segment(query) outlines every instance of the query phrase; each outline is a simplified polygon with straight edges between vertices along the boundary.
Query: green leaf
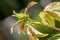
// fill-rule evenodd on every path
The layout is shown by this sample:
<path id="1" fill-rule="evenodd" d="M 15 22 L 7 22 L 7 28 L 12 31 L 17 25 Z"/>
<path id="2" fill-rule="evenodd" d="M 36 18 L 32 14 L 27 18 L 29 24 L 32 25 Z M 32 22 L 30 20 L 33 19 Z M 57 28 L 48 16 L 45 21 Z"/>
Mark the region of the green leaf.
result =
<path id="1" fill-rule="evenodd" d="M 45 16 L 44 12 L 40 12 L 39 16 L 41 20 L 42 23 L 46 25 L 48 24 L 44 17 L 45 17 Z"/>
<path id="2" fill-rule="evenodd" d="M 55 26 L 55 22 L 52 16 L 50 15 L 48 14 L 50 13 L 46 13 L 45 18 L 49 24 L 47 25 L 54 26 Z"/>
<path id="3" fill-rule="evenodd" d="M 60 22 L 55 20 L 55 26 L 59 28 L 60 28 Z"/>
<path id="4" fill-rule="evenodd" d="M 45 37 L 49 35 L 47 34 L 43 34 L 45 33 L 40 32 L 34 28 L 35 27 L 30 26 L 31 29 L 34 34 L 38 37 Z"/>
<path id="5" fill-rule="evenodd" d="M 27 33 L 30 39 L 31 40 L 39 40 L 33 32 L 35 30 L 31 30 L 33 29 L 29 26 L 27 29 Z"/>
<path id="6" fill-rule="evenodd" d="M 46 12 L 54 18 L 55 20 L 60 21 L 60 12 L 56 11 L 59 10 L 60 10 L 60 2 L 53 2 L 51 3 L 45 7 L 44 11 Z"/>
<path id="7" fill-rule="evenodd" d="M 60 15 L 59 17 L 56 13 L 48 11 L 47 12 L 48 14 L 52 16 L 55 20 L 60 21 Z"/>
<path id="8" fill-rule="evenodd" d="M 60 40 L 60 33 L 58 34 L 57 34 L 47 40 Z"/>
<path id="9" fill-rule="evenodd" d="M 38 16 L 41 10 L 41 8 L 38 4 L 36 5 L 35 5 L 28 10 L 27 13 L 29 14 L 30 18 L 36 21 L 41 22 L 41 20 L 39 16 Z"/>
<path id="10" fill-rule="evenodd" d="M 33 26 L 37 31 L 47 34 L 55 34 L 60 32 L 58 31 L 53 29 L 42 25 L 43 26 Z"/>
<path id="11" fill-rule="evenodd" d="M 44 37 L 48 36 L 48 34 L 36 34 L 37 37 Z"/>

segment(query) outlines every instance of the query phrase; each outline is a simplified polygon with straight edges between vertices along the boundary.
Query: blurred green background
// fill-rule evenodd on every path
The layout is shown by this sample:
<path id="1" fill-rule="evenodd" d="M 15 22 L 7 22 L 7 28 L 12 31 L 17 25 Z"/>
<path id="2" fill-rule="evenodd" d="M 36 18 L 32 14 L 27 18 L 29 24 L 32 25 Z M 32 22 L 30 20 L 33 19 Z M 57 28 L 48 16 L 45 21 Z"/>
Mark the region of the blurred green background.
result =
<path id="1" fill-rule="evenodd" d="M 0 0 L 0 20 L 4 19 L 9 16 L 13 14 L 12 11 L 15 10 L 15 11 L 19 11 L 27 6 L 28 3 L 32 1 L 37 1 L 37 2 L 41 0 Z"/>

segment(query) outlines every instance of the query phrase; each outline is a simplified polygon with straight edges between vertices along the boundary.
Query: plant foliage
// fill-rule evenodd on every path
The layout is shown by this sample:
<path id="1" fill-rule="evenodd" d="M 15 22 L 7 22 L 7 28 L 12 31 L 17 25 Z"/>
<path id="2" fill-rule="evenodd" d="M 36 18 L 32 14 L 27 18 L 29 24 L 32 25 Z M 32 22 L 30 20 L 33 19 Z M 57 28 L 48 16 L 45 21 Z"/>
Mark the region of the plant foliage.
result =
<path id="1" fill-rule="evenodd" d="M 35 2 L 30 2 L 27 6 L 27 7 L 26 7 L 24 12 L 21 12 L 21 13 L 17 13 L 15 11 L 13 11 L 14 15 L 11 15 L 15 17 L 18 19 L 16 23 L 12 25 L 12 27 L 11 27 L 11 35 L 13 32 L 16 25 L 19 23 L 21 25 L 19 26 L 18 33 L 20 34 L 20 33 L 23 33 L 24 35 L 27 34 L 28 37 L 29 37 L 30 40 L 40 40 L 40 38 L 44 38 L 44 37 L 47 37 L 48 35 L 52 35 L 49 32 L 52 32 L 55 31 L 54 34 L 51 36 L 51 38 L 48 39 L 48 37 L 47 40 L 55 40 L 56 39 L 56 40 L 60 40 L 60 36 L 59 36 L 60 34 L 53 36 L 54 34 L 57 34 L 55 32 L 60 33 L 60 28 L 56 27 L 56 25 L 55 25 L 55 20 L 56 20 L 60 22 L 60 2 L 53 2 L 46 6 L 44 10 L 40 12 L 38 16 L 40 17 L 40 20 L 42 20 L 40 22 L 39 21 L 36 21 L 30 18 L 30 16 L 27 14 L 27 10 L 29 10 L 33 6 L 39 4 Z M 59 38 L 54 38 L 59 36 Z M 46 32 L 44 33 L 43 30 Z M 25 29 L 25 28 L 27 28 Z M 47 32 L 48 31 L 48 33 Z M 33 16 L 32 16 L 33 17 Z M 42 31 L 41 30 L 42 30 Z M 53 37 L 52 36 L 53 36 Z"/>

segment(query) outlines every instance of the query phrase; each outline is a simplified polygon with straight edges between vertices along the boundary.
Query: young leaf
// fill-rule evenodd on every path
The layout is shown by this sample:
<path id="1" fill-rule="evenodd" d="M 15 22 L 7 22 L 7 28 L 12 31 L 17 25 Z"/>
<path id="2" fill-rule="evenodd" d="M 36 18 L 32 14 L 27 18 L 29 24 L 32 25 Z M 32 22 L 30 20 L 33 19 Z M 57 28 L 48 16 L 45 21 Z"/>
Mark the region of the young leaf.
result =
<path id="1" fill-rule="evenodd" d="M 50 16 L 51 14 L 51 18 L 52 16 L 55 20 L 60 21 L 60 16 L 59 16 L 55 13 L 54 12 L 46 11 Z"/>
<path id="2" fill-rule="evenodd" d="M 30 40 L 39 40 L 33 33 L 30 27 L 28 27 L 27 30 L 28 38 L 29 36 Z"/>
<path id="3" fill-rule="evenodd" d="M 49 4 L 45 7 L 44 11 L 49 11 L 60 10 L 60 2 L 53 2 Z"/>
<path id="4" fill-rule="evenodd" d="M 52 16 L 47 13 L 46 12 L 45 17 L 46 20 L 49 24 L 49 26 L 55 26 L 55 22 Z"/>
<path id="5" fill-rule="evenodd" d="M 34 28 L 31 26 L 30 27 L 31 29 L 34 34 L 38 37 L 44 37 L 48 36 L 48 34 L 44 34 L 38 31 Z"/>
<path id="6" fill-rule="evenodd" d="M 48 24 L 46 20 L 45 19 L 45 13 L 44 12 L 40 12 L 39 17 L 40 17 L 43 24 L 46 25 Z"/>
<path id="7" fill-rule="evenodd" d="M 40 22 L 32 22 L 33 25 L 40 25 L 42 23 Z"/>
<path id="8" fill-rule="evenodd" d="M 44 11 L 48 13 L 50 16 L 51 14 L 51 18 L 52 17 L 56 20 L 60 21 L 60 12 L 59 12 L 55 10 L 60 10 L 60 2 L 53 2 L 51 3 L 45 7 Z"/>
<path id="9" fill-rule="evenodd" d="M 25 19 L 28 17 L 29 17 L 25 12 L 23 13 L 24 12 L 18 13 L 17 13 L 14 11 L 13 10 L 14 15 L 11 15 L 17 18 L 18 20 Z M 26 8 L 25 11 L 27 11 Z"/>

